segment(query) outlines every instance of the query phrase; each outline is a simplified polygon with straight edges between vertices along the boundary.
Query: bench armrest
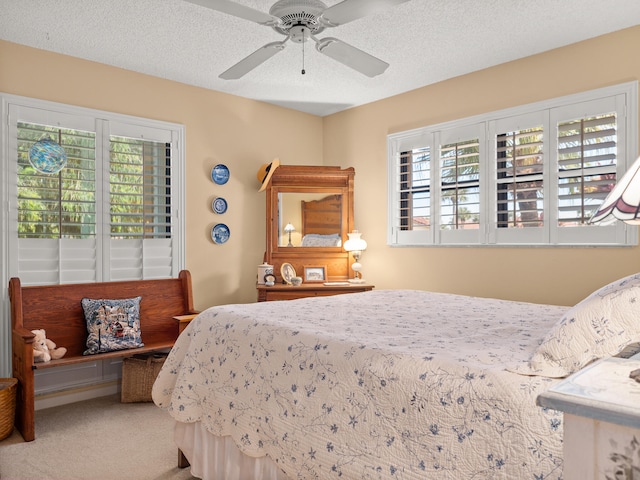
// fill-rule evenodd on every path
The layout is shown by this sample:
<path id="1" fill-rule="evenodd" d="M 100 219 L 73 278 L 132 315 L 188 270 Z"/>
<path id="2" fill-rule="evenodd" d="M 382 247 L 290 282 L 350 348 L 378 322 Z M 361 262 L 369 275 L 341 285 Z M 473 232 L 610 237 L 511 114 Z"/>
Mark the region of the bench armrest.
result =
<path id="1" fill-rule="evenodd" d="M 23 327 L 15 327 L 12 331 L 14 338 L 18 338 L 23 343 L 28 344 L 32 344 L 35 338 L 35 334 Z"/>

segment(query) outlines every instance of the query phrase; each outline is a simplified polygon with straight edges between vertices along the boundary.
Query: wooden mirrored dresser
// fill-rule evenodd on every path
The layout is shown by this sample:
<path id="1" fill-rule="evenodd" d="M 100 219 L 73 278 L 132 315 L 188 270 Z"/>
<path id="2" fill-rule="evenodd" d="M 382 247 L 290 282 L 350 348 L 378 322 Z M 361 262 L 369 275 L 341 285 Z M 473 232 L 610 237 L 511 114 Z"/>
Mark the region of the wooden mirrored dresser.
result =
<path id="1" fill-rule="evenodd" d="M 258 301 L 289 300 L 301 298 L 364 292 L 374 289 L 372 284 L 348 282 L 353 259 L 343 247 L 348 238 L 348 234 L 354 230 L 354 169 L 329 166 L 279 165 L 273 173 L 266 188 L 266 248 L 263 261 L 273 266 L 274 285 L 268 286 L 258 281 Z M 304 278 L 300 286 L 292 286 L 288 278 L 283 278 L 282 268 L 283 264 L 298 276 Z M 320 281 L 306 282 L 306 273 L 310 269 L 318 269 L 322 272 Z"/>

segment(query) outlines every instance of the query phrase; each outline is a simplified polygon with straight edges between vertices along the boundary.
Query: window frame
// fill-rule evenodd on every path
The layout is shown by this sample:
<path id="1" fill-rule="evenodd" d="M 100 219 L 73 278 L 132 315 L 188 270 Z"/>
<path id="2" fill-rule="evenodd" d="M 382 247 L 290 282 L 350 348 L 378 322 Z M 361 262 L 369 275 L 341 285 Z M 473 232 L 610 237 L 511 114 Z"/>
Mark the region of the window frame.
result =
<path id="1" fill-rule="evenodd" d="M 80 249 L 95 248 L 98 255 L 95 261 L 95 279 L 62 277 L 58 281 L 46 280 L 39 282 L 29 278 L 24 274 L 23 284 L 50 283 L 81 283 L 87 281 L 106 281 L 145 278 L 175 277 L 185 265 L 185 228 L 184 147 L 185 127 L 179 124 L 155 120 L 1 93 L 3 117 L 2 122 L 2 168 L 0 168 L 2 196 L 6 206 L 2 213 L 3 270 L 2 275 L 5 282 L 20 271 L 15 253 L 18 241 L 17 226 L 17 207 L 15 200 L 17 193 L 17 163 L 11 159 L 17 155 L 17 139 L 12 137 L 12 132 L 17 132 L 17 123 L 22 120 L 67 128 L 80 129 L 96 132 L 96 164 L 95 168 L 96 182 L 95 202 L 96 206 L 96 225 L 95 246 L 89 246 L 90 239 L 74 239 Z M 165 243 L 170 243 L 171 261 L 160 273 L 149 266 L 149 259 L 142 259 L 137 273 L 130 268 L 125 271 L 115 263 L 127 264 L 125 259 L 117 260 L 117 255 L 131 255 L 144 250 L 166 252 L 166 247 L 148 248 L 151 239 L 130 240 L 127 246 L 122 239 L 112 238 L 110 229 L 109 192 L 110 139 L 113 135 L 170 143 L 171 159 L 171 238 Z M 51 248 L 63 252 L 70 247 L 65 239 L 52 239 Z M 49 247 L 44 245 L 43 256 Z"/>
<path id="2" fill-rule="evenodd" d="M 609 226 L 587 225 L 560 227 L 546 220 L 542 228 L 497 228 L 497 212 L 496 147 L 496 134 L 505 132 L 504 127 L 510 123 L 524 130 L 534 125 L 518 124 L 527 119 L 543 120 L 543 158 L 544 218 L 551 219 L 551 209 L 557 208 L 558 197 L 557 132 L 554 120 L 566 120 L 561 113 L 603 103 L 615 106 L 617 117 L 617 149 L 616 175 L 619 179 L 636 158 L 638 139 L 638 82 L 634 81 L 487 113 L 387 135 L 388 210 L 387 223 L 387 244 L 391 246 L 575 246 L 632 246 L 638 243 L 638 229 L 618 221 Z M 469 139 L 470 132 L 480 136 L 480 224 L 477 230 L 458 230 L 443 233 L 440 224 L 441 187 L 439 173 L 439 148 L 452 138 Z M 404 230 L 400 229 L 399 188 L 399 160 L 401 153 L 427 147 L 431 153 L 431 194 L 430 229 Z"/>

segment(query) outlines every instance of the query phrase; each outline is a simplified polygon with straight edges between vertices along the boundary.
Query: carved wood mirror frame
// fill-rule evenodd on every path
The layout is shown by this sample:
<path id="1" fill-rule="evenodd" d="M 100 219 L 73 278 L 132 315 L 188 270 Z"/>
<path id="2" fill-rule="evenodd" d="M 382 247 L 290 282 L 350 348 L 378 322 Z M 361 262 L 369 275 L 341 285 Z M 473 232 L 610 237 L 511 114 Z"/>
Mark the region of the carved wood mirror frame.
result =
<path id="1" fill-rule="evenodd" d="M 273 266 L 277 284 L 282 282 L 280 271 L 282 263 L 290 263 L 296 271 L 297 276 L 303 276 L 305 266 L 327 265 L 327 281 L 339 281 L 348 279 L 349 271 L 349 254 L 341 247 L 292 247 L 279 245 L 283 220 L 279 218 L 280 207 L 279 203 L 280 193 L 306 193 L 323 196 L 342 195 L 341 213 L 341 229 L 340 233 L 341 245 L 348 239 L 348 233 L 354 230 L 354 202 L 353 197 L 355 172 L 353 168 L 342 169 L 338 167 L 312 166 L 298 166 L 280 165 L 274 173 L 266 190 L 266 248 L 264 260 Z"/>

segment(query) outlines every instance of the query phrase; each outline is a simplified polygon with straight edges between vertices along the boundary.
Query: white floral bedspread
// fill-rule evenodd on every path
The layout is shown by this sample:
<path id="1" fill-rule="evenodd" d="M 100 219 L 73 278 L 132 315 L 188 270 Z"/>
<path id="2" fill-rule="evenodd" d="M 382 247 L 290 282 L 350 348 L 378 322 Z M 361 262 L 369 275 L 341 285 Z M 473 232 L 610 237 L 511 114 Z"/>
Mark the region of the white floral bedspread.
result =
<path id="1" fill-rule="evenodd" d="M 504 370 L 504 365 L 525 360 L 567 308 L 407 290 L 376 290 L 364 293 L 289 301 L 212 307 L 195 318 L 179 338 L 153 387 L 153 400 L 179 422 L 202 422 L 213 435 L 231 435 L 242 451 L 251 456 L 269 455 L 291 479 L 504 479 L 515 480 L 560 479 L 562 475 L 561 413 L 536 407 L 534 398 L 557 381 L 545 378 L 521 376 Z"/>

